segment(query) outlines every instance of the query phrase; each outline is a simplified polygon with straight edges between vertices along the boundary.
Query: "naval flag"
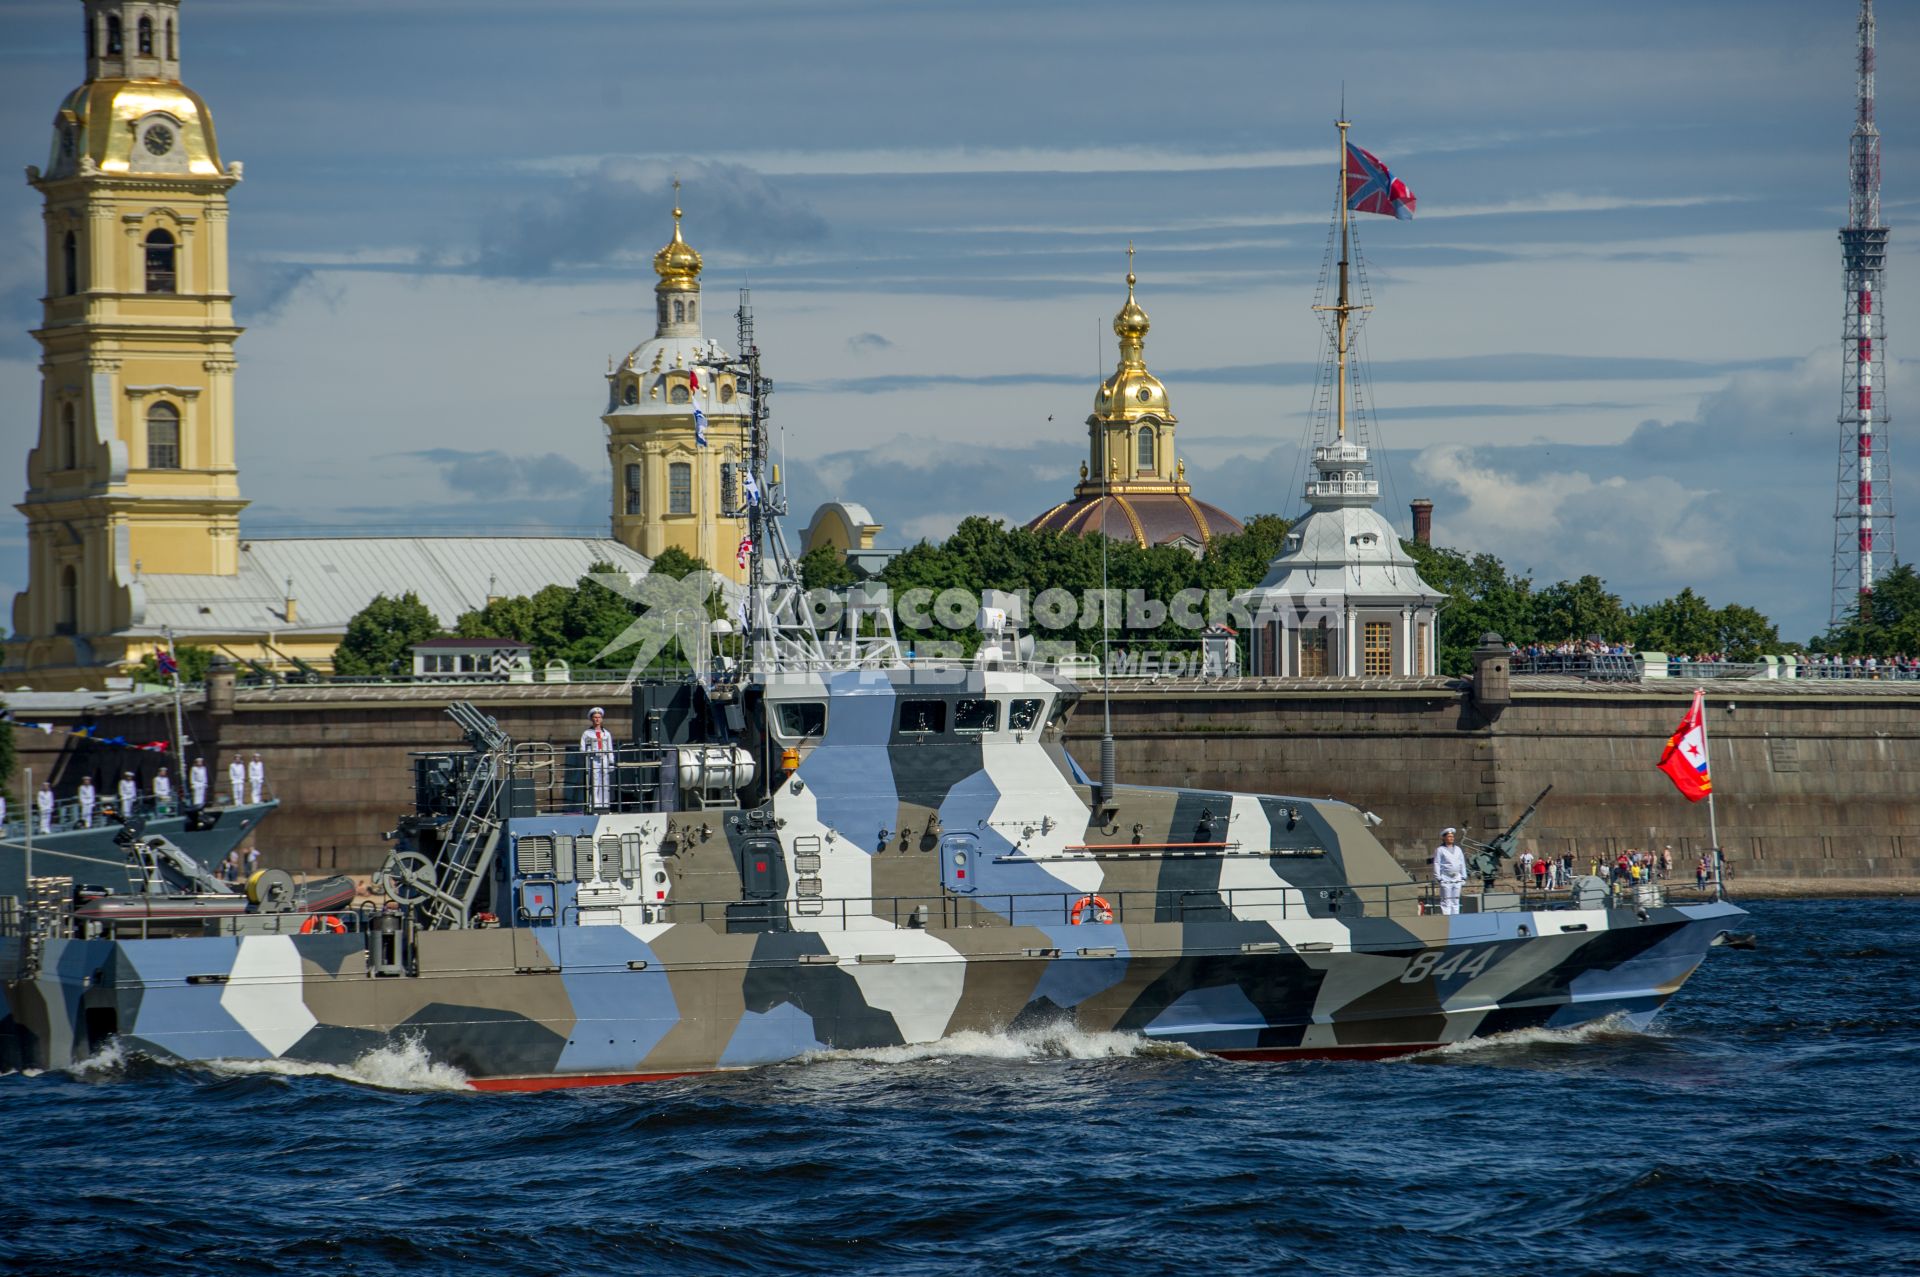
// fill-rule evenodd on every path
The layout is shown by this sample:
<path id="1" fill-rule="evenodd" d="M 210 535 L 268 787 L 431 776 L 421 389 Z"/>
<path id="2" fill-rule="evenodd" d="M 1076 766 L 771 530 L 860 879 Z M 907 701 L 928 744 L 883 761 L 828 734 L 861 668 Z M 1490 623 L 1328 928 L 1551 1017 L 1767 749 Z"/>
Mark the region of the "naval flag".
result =
<path id="1" fill-rule="evenodd" d="M 698 402 L 700 385 L 697 368 L 689 370 L 689 399 L 693 406 L 693 415 L 697 445 L 704 448 L 708 446 L 707 429 L 707 419 Z"/>
<path id="2" fill-rule="evenodd" d="M 761 491 L 756 477 L 750 466 L 745 472 L 743 487 L 746 499 L 750 505 L 759 506 L 761 498 Z"/>
<path id="3" fill-rule="evenodd" d="M 177 661 L 170 648 L 161 648 L 156 650 L 155 657 L 157 670 L 163 676 L 172 676 L 177 675 L 178 671 Z"/>
<path id="4" fill-rule="evenodd" d="M 1369 152 L 1348 142 L 1347 147 L 1346 176 L 1348 207 L 1353 210 L 1391 216 L 1401 220 L 1412 220 L 1418 200 L 1402 180 L 1393 177 L 1383 162 Z"/>
<path id="5" fill-rule="evenodd" d="M 1711 795 L 1711 785 L 1704 724 L 1704 690 L 1696 690 L 1693 702 L 1679 727 L 1670 738 L 1657 766 L 1666 774 L 1689 801 L 1697 802 Z"/>

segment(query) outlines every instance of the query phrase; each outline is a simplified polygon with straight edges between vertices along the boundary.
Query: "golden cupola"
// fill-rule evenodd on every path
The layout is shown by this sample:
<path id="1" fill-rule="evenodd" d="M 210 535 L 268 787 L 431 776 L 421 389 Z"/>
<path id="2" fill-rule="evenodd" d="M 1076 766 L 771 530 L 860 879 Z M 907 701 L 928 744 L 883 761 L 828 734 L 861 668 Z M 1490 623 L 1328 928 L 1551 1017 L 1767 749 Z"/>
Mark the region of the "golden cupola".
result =
<path id="1" fill-rule="evenodd" d="M 654 269 L 660 278 L 655 290 L 661 292 L 698 292 L 703 262 L 701 255 L 683 239 L 681 227 L 682 210 L 678 200 L 679 184 L 676 180 L 675 189 L 674 225 L 672 239 L 655 254 L 653 261 Z"/>
<path id="2" fill-rule="evenodd" d="M 1174 444 L 1178 421 L 1170 409 L 1165 386 L 1145 367 L 1144 342 L 1151 320 L 1135 298 L 1134 249 L 1129 245 L 1126 301 L 1112 322 L 1121 349 L 1118 367 L 1097 388 L 1094 412 L 1088 417 L 1089 453 L 1073 496 L 1026 524 L 1030 530 L 1104 534 L 1146 546 L 1177 544 L 1199 555 L 1213 536 L 1242 531 L 1241 524 L 1221 509 L 1193 497 Z"/>
<path id="3" fill-rule="evenodd" d="M 1119 339 L 1120 359 L 1115 372 L 1101 384 L 1096 393 L 1095 416 L 1103 419 L 1133 421 L 1149 415 L 1172 422 L 1173 418 L 1164 385 L 1148 371 L 1144 359 L 1144 341 L 1151 325 L 1149 317 L 1133 295 L 1138 280 L 1131 267 L 1133 250 L 1130 244 L 1126 302 L 1113 320 L 1113 331 Z"/>

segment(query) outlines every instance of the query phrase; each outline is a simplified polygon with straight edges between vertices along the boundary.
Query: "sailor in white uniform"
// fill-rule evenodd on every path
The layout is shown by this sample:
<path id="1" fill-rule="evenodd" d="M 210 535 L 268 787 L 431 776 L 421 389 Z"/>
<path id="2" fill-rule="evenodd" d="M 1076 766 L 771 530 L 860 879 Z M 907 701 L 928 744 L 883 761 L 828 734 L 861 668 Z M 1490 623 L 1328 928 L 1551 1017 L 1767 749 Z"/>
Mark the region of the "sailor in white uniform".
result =
<path id="1" fill-rule="evenodd" d="M 118 785 L 119 811 L 120 817 L 124 820 L 133 816 L 138 809 L 138 786 L 131 772 L 123 772 Z"/>
<path id="2" fill-rule="evenodd" d="M 1443 831 L 1440 845 L 1435 849 L 1433 857 L 1434 875 L 1439 887 L 1441 913 L 1447 915 L 1458 914 L 1461 892 L 1466 876 L 1466 863 L 1462 849 L 1456 845 L 1456 828 L 1449 827 Z"/>
<path id="3" fill-rule="evenodd" d="M 209 782 L 208 772 L 203 759 L 197 757 L 189 774 L 189 783 L 192 806 L 197 809 L 205 806 Z"/>
<path id="4" fill-rule="evenodd" d="M 152 794 L 157 814 L 171 814 L 173 800 L 172 783 L 167 767 L 161 766 L 152 781 Z"/>
<path id="5" fill-rule="evenodd" d="M 581 736 L 580 746 L 585 764 L 590 810 L 600 811 L 608 809 L 614 757 L 614 747 L 612 735 L 603 727 L 604 709 L 595 706 L 590 712 L 590 726 Z"/>
<path id="6" fill-rule="evenodd" d="M 247 767 L 247 775 L 251 792 L 250 803 L 259 804 L 264 801 L 265 778 L 266 774 L 261 753 L 255 752 Z"/>
<path id="7" fill-rule="evenodd" d="M 97 801 L 97 793 L 91 775 L 82 780 L 76 791 L 81 827 L 91 827 L 94 811 Z"/>
<path id="8" fill-rule="evenodd" d="M 56 804 L 55 794 L 50 784 L 44 782 L 37 795 L 37 804 L 39 812 L 39 828 L 42 835 L 52 833 L 51 826 Z"/>
<path id="9" fill-rule="evenodd" d="M 242 805 L 245 799 L 244 790 L 247 770 L 244 761 L 236 755 L 228 768 L 232 805 Z"/>

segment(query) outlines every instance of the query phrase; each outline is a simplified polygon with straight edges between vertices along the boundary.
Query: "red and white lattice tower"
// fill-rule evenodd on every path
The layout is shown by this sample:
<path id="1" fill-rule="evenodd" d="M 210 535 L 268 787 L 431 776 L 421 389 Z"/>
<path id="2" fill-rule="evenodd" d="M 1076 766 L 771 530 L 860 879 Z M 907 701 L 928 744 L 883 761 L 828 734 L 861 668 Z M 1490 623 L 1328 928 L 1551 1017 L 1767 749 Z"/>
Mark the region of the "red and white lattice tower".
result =
<path id="1" fill-rule="evenodd" d="M 1850 197 L 1848 223 L 1840 232 L 1846 300 L 1843 328 L 1843 378 L 1834 564 L 1830 621 L 1837 625 L 1872 593 L 1876 578 L 1894 559 L 1886 396 L 1876 393 L 1876 379 L 1884 386 L 1885 346 L 1883 283 L 1888 233 L 1880 218 L 1880 140 L 1875 121 L 1875 25 L 1872 0 L 1862 0 L 1858 25 L 1858 109 L 1849 149 Z M 1875 338 L 1880 340 L 1882 359 L 1875 360 Z"/>

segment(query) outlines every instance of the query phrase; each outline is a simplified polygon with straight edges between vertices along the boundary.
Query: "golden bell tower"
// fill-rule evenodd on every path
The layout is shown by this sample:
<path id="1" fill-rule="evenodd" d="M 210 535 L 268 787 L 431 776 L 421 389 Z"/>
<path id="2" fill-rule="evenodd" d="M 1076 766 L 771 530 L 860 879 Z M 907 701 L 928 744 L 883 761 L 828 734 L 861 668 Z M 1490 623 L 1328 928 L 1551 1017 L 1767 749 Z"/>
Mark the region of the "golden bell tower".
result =
<path id="1" fill-rule="evenodd" d="M 227 191 L 240 181 L 239 163 L 222 168 L 212 119 L 204 102 L 180 82 L 180 0 L 84 0 L 86 81 L 60 104 L 47 169 L 28 168 L 28 181 L 42 195 L 48 277 L 39 340 L 43 379 L 37 443 L 29 455 L 26 497 L 17 507 L 28 520 L 29 587 L 16 598 L 7 664 L 45 687 L 84 681 L 84 670 L 134 659 L 154 644 L 144 635 L 143 574 L 234 575 L 237 571 L 239 498 L 233 423 L 234 326 L 228 276 Z"/>
<path id="2" fill-rule="evenodd" d="M 609 370 L 607 407 L 602 416 L 613 480 L 613 537 L 650 559 L 675 546 L 733 581 L 746 579 L 738 555 L 748 524 L 739 514 L 747 497 L 742 468 L 748 409 L 744 386 L 736 386 L 733 375 L 710 367 L 728 358 L 718 342 L 704 335 L 700 315 L 702 257 L 683 237 L 676 180 L 673 238 L 654 255 L 656 331 Z"/>

